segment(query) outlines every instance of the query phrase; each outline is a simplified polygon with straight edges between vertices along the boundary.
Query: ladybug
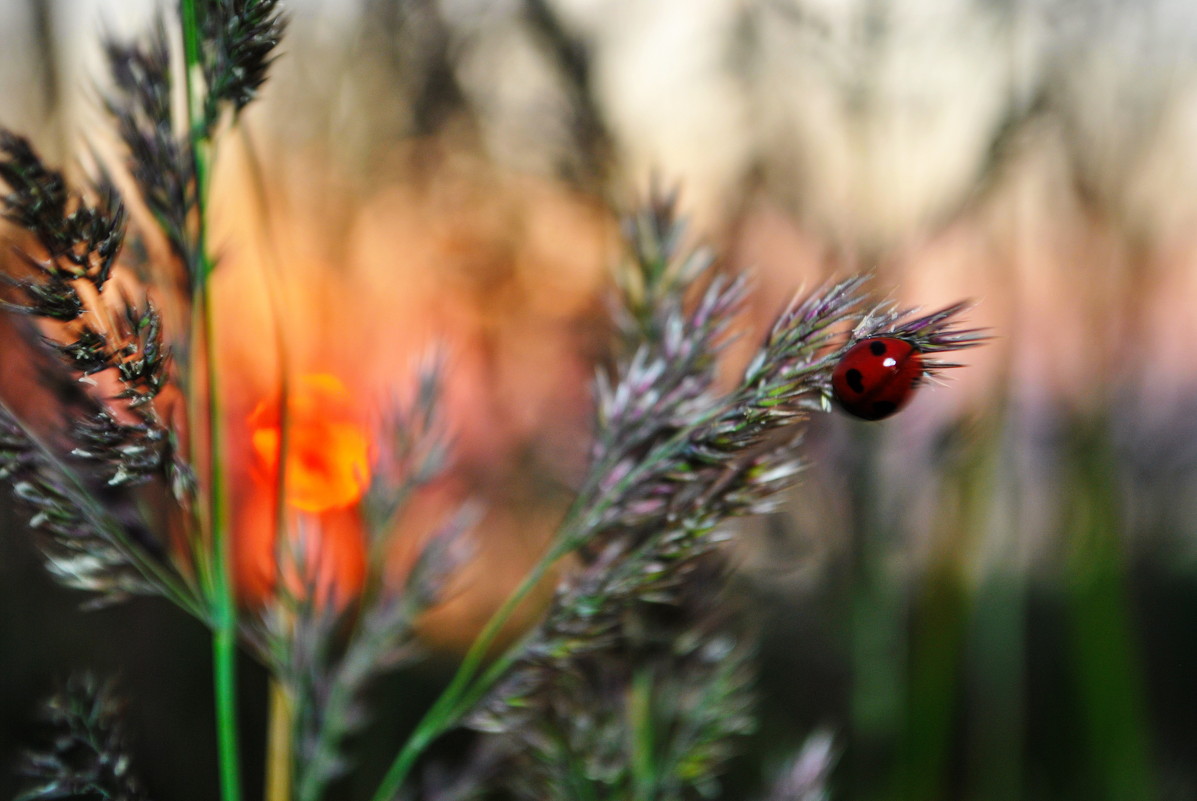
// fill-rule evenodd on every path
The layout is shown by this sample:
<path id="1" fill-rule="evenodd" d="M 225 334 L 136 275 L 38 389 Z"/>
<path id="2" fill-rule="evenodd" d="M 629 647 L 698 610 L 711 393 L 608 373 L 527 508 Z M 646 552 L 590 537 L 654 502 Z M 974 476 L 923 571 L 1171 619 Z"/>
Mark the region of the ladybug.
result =
<path id="1" fill-rule="evenodd" d="M 831 384 L 833 395 L 840 407 L 849 414 L 867 420 L 879 420 L 894 414 L 909 402 L 924 372 L 921 353 L 908 341 L 891 337 L 874 337 L 860 341 L 845 353 L 833 370 Z"/>

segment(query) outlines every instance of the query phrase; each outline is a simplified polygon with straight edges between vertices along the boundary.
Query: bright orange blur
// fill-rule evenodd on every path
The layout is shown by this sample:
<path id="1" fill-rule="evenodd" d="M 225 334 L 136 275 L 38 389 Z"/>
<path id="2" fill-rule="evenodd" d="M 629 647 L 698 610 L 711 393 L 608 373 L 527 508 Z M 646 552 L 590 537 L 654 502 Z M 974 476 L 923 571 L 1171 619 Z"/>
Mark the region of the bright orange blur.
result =
<path id="1" fill-rule="evenodd" d="M 333 375 L 322 373 L 300 376 L 288 400 L 288 431 L 286 465 L 286 505 L 301 511 L 316 513 L 349 506 L 361 498 L 370 481 L 369 444 L 362 425 L 354 419 L 350 395 L 343 383 Z M 276 478 L 280 439 L 279 403 L 273 400 L 263 400 L 254 408 L 249 420 L 253 450 L 265 476 L 273 482 Z"/>
<path id="2" fill-rule="evenodd" d="M 262 399 L 248 417 L 255 468 L 252 473 L 256 491 L 250 493 L 245 520 L 255 524 L 243 526 L 234 539 L 234 575 L 239 598 L 249 606 L 267 603 L 275 593 L 280 562 L 288 591 L 301 599 L 314 589 L 316 604 L 345 604 L 359 593 L 365 577 L 365 545 L 360 515 L 354 506 L 368 487 L 370 476 L 370 448 L 365 428 L 357 418 L 350 393 L 339 379 L 327 373 L 305 374 L 296 380 L 287 402 L 286 491 L 288 547 L 277 547 L 272 510 L 278 476 L 280 429 L 279 399 Z"/>

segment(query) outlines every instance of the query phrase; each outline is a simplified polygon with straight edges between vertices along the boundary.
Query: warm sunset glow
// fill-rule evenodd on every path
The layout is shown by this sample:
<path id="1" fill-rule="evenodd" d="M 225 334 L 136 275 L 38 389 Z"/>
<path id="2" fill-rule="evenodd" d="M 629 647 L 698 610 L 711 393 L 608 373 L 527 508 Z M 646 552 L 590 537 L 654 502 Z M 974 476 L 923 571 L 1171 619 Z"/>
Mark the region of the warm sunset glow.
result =
<path id="1" fill-rule="evenodd" d="M 305 374 L 298 378 L 288 401 L 288 436 L 286 444 L 286 501 L 289 507 L 305 512 L 314 513 L 347 507 L 358 501 L 370 483 L 369 443 L 362 425 L 355 419 L 349 392 L 341 381 L 331 374 Z M 280 440 L 279 410 L 277 401 L 263 400 L 251 413 L 249 420 L 254 453 L 265 475 L 273 480 L 277 471 Z"/>

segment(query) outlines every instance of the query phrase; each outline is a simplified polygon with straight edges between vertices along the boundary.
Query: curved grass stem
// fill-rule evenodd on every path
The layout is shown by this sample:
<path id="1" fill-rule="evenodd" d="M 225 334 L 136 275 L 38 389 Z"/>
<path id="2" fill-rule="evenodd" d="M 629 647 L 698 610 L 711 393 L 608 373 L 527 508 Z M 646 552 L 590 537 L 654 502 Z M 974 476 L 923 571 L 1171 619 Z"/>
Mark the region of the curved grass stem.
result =
<path id="1" fill-rule="evenodd" d="M 373 796 L 371 801 L 390 801 L 397 795 L 416 760 L 434 740 L 453 726 L 481 697 L 485 692 L 514 662 L 521 650 L 517 647 L 509 649 L 475 682 L 488 653 L 502 630 L 516 610 L 568 549 L 556 547 L 545 554 L 502 605 L 491 617 L 471 646 L 449 684 L 418 724 L 396 757 Z"/>
<path id="2" fill-rule="evenodd" d="M 554 544 L 541 558 L 519 585 L 490 618 L 470 647 L 449 684 L 417 725 L 386 773 L 371 801 L 391 801 L 399 792 L 415 762 L 431 743 L 455 725 L 517 661 L 523 652 L 519 643 L 506 650 L 483 671 L 486 656 L 500 633 L 519 606 L 560 560 L 578 546 L 580 533 L 590 530 L 614 497 L 620 494 L 621 489 L 639 480 L 650 464 L 684 443 L 693 429 L 708 421 L 710 412 L 690 426 L 677 433 L 624 476 L 606 497 L 592 498 L 600 478 L 613 464 L 603 464 L 594 469 L 566 515 Z"/>

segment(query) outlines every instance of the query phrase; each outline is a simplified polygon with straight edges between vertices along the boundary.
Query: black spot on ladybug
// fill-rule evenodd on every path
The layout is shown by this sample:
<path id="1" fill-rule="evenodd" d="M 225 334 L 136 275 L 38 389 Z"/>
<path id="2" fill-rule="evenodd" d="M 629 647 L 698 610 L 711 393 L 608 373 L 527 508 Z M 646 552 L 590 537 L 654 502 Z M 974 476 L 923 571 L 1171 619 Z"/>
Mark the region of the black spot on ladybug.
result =
<path id="1" fill-rule="evenodd" d="M 887 350 L 885 343 L 879 340 L 873 340 L 869 346 L 870 350 L 873 355 L 880 356 L 885 354 Z"/>
<path id="2" fill-rule="evenodd" d="M 873 411 L 877 419 L 886 417 L 896 412 L 897 406 L 894 402 L 886 401 L 878 401 L 873 404 Z"/>
<path id="3" fill-rule="evenodd" d="M 854 368 L 847 371 L 845 375 L 846 382 L 853 391 L 857 393 L 862 393 L 864 389 L 862 372 Z"/>

